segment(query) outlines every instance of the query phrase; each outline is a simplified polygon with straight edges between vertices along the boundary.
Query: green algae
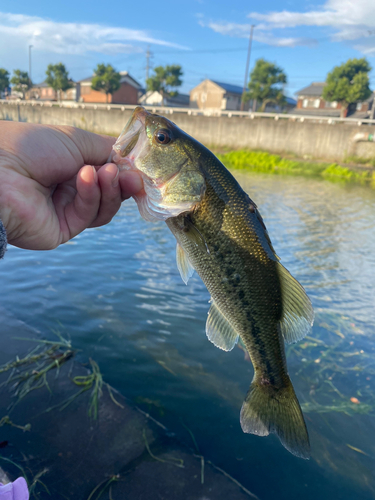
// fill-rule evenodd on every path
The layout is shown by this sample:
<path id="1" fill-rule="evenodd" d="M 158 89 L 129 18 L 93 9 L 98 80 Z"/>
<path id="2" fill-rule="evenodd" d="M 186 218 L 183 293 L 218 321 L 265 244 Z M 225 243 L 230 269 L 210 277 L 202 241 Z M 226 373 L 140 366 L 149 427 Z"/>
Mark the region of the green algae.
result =
<path id="1" fill-rule="evenodd" d="M 286 175 L 293 175 L 319 178 L 323 178 L 332 182 L 344 182 L 357 183 L 375 188 L 375 173 L 371 168 L 358 170 L 334 163 L 330 163 L 306 161 L 284 158 L 278 155 L 262 151 L 253 151 L 246 149 L 216 154 L 220 161 L 229 169 L 244 170 L 271 174 Z"/>

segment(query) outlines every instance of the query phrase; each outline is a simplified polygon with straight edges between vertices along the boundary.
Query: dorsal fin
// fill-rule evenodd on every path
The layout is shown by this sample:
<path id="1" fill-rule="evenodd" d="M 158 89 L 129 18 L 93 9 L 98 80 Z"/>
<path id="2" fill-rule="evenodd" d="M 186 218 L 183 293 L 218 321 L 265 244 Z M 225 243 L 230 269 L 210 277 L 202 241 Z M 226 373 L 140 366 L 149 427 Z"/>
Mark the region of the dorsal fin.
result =
<path id="1" fill-rule="evenodd" d="M 280 322 L 280 326 L 282 334 L 286 343 L 294 343 L 300 340 L 310 332 L 314 319 L 314 313 L 311 302 L 302 286 L 289 272 L 285 267 L 278 263 L 278 269 L 281 287 L 283 304 L 283 311 L 282 318 Z"/>
<path id="2" fill-rule="evenodd" d="M 214 302 L 212 302 L 208 315 L 206 326 L 206 333 L 209 340 L 217 347 L 225 351 L 229 351 L 233 349 L 238 340 L 239 336 L 235 329 L 232 326 L 218 308 Z"/>

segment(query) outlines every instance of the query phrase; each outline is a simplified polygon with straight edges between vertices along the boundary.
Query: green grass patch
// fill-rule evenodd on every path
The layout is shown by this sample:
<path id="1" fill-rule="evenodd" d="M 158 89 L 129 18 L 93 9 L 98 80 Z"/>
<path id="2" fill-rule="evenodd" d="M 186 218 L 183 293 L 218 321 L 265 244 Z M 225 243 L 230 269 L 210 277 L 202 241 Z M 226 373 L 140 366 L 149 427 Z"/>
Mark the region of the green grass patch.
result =
<path id="1" fill-rule="evenodd" d="M 351 155 L 353 156 L 348 156 L 344 158 L 344 163 L 348 163 L 353 164 L 375 167 L 375 158 L 367 158 Z"/>
<path id="2" fill-rule="evenodd" d="M 351 182 L 370 185 L 375 189 L 375 173 L 371 169 L 358 171 L 335 163 L 331 163 L 303 161 L 285 158 L 275 154 L 271 154 L 263 151 L 240 150 L 216 155 L 227 168 L 233 169 L 284 175 L 297 175 L 309 177 L 323 178 L 332 181 L 336 181 Z"/>

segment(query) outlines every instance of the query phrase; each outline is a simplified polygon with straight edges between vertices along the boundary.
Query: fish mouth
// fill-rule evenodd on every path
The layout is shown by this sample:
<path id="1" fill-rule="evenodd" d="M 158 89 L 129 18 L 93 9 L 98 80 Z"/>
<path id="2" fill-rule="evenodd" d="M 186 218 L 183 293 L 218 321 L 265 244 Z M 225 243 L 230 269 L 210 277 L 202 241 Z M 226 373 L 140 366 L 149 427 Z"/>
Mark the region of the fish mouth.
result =
<path id="1" fill-rule="evenodd" d="M 125 169 L 135 169 L 134 161 L 137 157 L 145 142 L 144 140 L 140 140 L 141 136 L 145 136 L 146 118 L 149 114 L 143 107 L 137 107 L 128 121 L 113 147 L 114 154 L 112 159 L 116 164 L 121 165 Z M 146 137 L 142 137 L 142 139 L 146 139 Z"/>

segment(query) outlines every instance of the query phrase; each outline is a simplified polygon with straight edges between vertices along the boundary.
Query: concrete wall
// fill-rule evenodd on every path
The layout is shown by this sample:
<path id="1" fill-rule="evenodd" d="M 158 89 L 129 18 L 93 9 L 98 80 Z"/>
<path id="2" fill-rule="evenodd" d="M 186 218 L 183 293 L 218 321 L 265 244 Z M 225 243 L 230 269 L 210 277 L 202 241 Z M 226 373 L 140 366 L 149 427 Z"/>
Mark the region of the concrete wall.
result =
<path id="1" fill-rule="evenodd" d="M 297 122 L 289 120 L 276 120 L 265 118 L 257 118 L 252 120 L 247 118 L 194 116 L 181 113 L 175 113 L 169 117 L 180 127 L 199 141 L 208 146 L 225 146 L 231 148 L 240 148 L 259 149 L 277 153 L 292 153 L 300 157 L 316 158 L 333 161 L 339 161 L 348 155 L 355 155 L 368 158 L 375 158 L 375 142 L 366 142 L 354 143 L 352 139 L 356 133 L 375 133 L 375 126 L 352 126 L 341 124 L 330 125 L 307 122 Z M 0 104 L 0 119 L 21 121 L 35 123 L 62 125 L 71 125 L 95 132 L 119 135 L 131 114 L 130 110 L 77 109 L 61 108 L 57 106 L 47 107 L 11 104 Z"/>

